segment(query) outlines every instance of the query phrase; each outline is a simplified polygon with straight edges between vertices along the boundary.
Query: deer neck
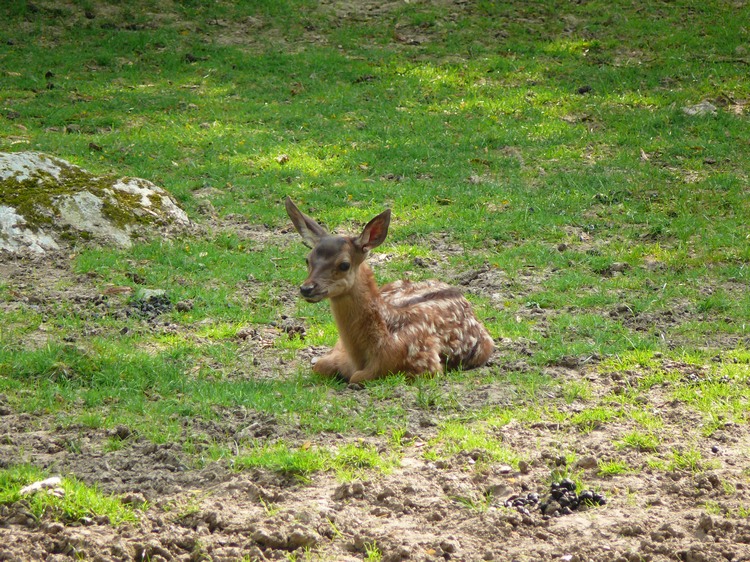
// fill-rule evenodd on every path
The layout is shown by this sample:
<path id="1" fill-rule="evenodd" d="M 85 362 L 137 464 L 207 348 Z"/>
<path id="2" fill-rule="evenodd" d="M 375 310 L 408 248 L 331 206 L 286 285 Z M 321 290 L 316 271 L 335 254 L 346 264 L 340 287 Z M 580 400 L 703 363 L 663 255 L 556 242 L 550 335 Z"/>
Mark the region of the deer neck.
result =
<path id="1" fill-rule="evenodd" d="M 365 262 L 358 267 L 356 283 L 348 293 L 330 299 L 331 308 L 338 330 L 340 339 L 351 359 L 356 363 L 361 365 L 367 360 L 371 350 L 380 347 L 387 333 L 384 317 L 384 310 L 385 304 L 381 296 L 373 275 L 372 271 Z"/>

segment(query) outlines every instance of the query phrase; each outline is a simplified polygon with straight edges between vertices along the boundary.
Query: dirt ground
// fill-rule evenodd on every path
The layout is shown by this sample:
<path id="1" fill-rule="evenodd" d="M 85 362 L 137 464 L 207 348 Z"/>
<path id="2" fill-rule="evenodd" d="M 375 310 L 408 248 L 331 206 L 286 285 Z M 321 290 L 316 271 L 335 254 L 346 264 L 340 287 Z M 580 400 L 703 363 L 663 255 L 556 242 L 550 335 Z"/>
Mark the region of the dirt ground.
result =
<path id="1" fill-rule="evenodd" d="M 232 471 L 222 462 L 197 469 L 180 441 L 158 446 L 136 435 L 128 436 L 128 446 L 110 452 L 104 445 L 113 430 L 61 426 L 50 415 L 14 412 L 0 396 L 0 467 L 27 461 L 56 473 L 72 476 L 137 506 L 147 499 L 150 507 L 137 524 L 110 525 L 108 521 L 61 522 L 31 517 L 24 503 L 0 507 L 0 560 L 271 560 L 382 560 L 645 561 L 713 562 L 750 560 L 750 521 L 740 515 L 750 503 L 748 484 L 750 433 L 747 427 L 729 423 L 706 438 L 699 436 L 700 419 L 694 411 L 669 398 L 669 387 L 651 388 L 645 406 L 667 420 L 660 434 L 663 448 L 697 448 L 706 464 L 704 471 L 658 470 L 644 466 L 642 453 L 615 449 L 615 441 L 635 423 L 631 420 L 611 421 L 590 432 L 581 432 L 570 424 L 510 422 L 495 435 L 528 458 L 518 469 L 491 463 L 479 471 L 475 466 L 482 452 L 455 455 L 447 461 L 427 462 L 423 447 L 436 433 L 440 414 L 415 408 L 411 413 L 401 465 L 390 474 L 343 484 L 330 473 L 315 474 L 307 484 L 263 470 Z M 96 307 L 102 291 L 95 278 L 71 272 L 69 257 L 14 259 L 0 259 L 0 275 L 9 281 L 15 299 L 0 305 L 6 310 L 30 303 L 42 309 L 54 302 L 83 310 Z M 580 473 L 585 483 L 605 495 L 606 505 L 579 509 L 556 517 L 535 504 L 506 507 L 509 501 L 536 493 L 543 499 L 550 495 L 550 471 L 566 463 L 562 451 L 575 453 L 576 462 L 567 470 Z M 224 412 L 218 421 L 185 420 L 187 428 L 218 440 L 243 433 L 265 438 L 282 434 L 287 442 L 300 444 L 310 437 L 270 416 L 242 409 Z M 628 372 L 601 373 L 595 363 L 550 366 L 547 373 L 556 378 L 589 381 L 596 397 L 634 381 L 647 373 Z M 513 397 L 499 382 L 465 389 L 459 383 L 440 381 L 467 409 L 512 403 Z M 459 281 L 470 291 L 494 292 L 499 281 L 493 272 L 480 270 Z M 608 477 L 597 475 L 597 462 L 613 458 L 624 460 L 641 471 Z M 679 373 L 687 381 L 707 376 L 702 369 L 664 359 L 663 369 Z M 315 444 L 335 448 L 353 437 L 323 433 Z M 369 399 L 367 389 L 341 389 L 363 403 Z M 28 345 L 43 345 L 48 336 L 43 331 L 29 336 Z M 500 340 L 497 353 L 527 344 Z M 299 352 L 297 360 L 306 362 L 321 350 L 309 349 Z M 673 316 L 648 318 L 650 323 L 681 321 Z M 573 414 L 585 407 L 576 401 L 568 406 Z M 267 349 L 267 345 L 249 338 L 247 345 Z M 380 549 L 380 559 L 369 550 L 374 543 Z M 514 364 L 502 368 L 524 370 L 525 364 Z M 251 231 L 248 236 L 276 236 Z"/>

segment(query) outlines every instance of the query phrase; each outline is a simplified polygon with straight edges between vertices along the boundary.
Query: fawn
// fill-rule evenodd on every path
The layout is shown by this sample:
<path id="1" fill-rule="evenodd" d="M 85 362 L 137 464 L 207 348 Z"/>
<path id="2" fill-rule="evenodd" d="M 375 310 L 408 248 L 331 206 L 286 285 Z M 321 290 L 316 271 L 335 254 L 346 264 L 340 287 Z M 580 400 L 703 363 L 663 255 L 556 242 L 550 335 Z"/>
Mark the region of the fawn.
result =
<path id="1" fill-rule="evenodd" d="M 352 384 L 400 372 L 408 374 L 439 373 L 445 368 L 476 368 L 486 363 L 494 349 L 492 338 L 473 313 L 471 306 L 458 289 L 434 280 L 413 283 L 407 280 L 396 281 L 378 289 L 372 271 L 365 261 L 369 251 L 385 241 L 390 221 L 390 209 L 371 219 L 358 237 L 331 235 L 313 219 L 300 211 L 288 196 L 286 210 L 303 242 L 313 249 L 307 257 L 308 275 L 300 287 L 301 296 L 309 302 L 319 302 L 328 297 L 340 337 L 333 349 L 313 364 L 313 370 L 319 374 L 340 376 Z"/>

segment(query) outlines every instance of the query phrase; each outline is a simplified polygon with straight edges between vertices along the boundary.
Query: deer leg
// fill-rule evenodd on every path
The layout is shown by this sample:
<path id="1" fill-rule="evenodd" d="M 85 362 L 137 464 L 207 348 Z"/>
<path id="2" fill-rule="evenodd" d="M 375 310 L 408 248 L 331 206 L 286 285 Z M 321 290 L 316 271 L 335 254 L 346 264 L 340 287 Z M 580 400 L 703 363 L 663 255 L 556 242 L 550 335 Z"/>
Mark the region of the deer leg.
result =
<path id="1" fill-rule="evenodd" d="M 378 377 L 381 373 L 375 368 L 371 364 L 364 369 L 358 370 L 354 372 L 348 380 L 351 383 L 357 383 L 366 381 L 374 379 Z"/>
<path id="2" fill-rule="evenodd" d="M 329 376 L 335 376 L 339 375 L 348 380 L 355 370 L 350 361 L 342 344 L 339 341 L 330 352 L 319 358 L 313 364 L 313 371 L 319 374 Z"/>

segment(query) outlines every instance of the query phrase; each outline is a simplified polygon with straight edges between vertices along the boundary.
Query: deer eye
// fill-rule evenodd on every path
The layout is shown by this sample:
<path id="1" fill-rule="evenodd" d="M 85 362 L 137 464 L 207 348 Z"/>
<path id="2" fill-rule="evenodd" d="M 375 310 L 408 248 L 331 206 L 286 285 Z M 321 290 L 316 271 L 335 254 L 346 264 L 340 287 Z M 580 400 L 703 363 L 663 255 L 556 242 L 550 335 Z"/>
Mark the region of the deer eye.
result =
<path id="1" fill-rule="evenodd" d="M 342 271 L 346 271 L 350 269 L 350 263 L 348 262 L 341 262 L 338 267 Z"/>

